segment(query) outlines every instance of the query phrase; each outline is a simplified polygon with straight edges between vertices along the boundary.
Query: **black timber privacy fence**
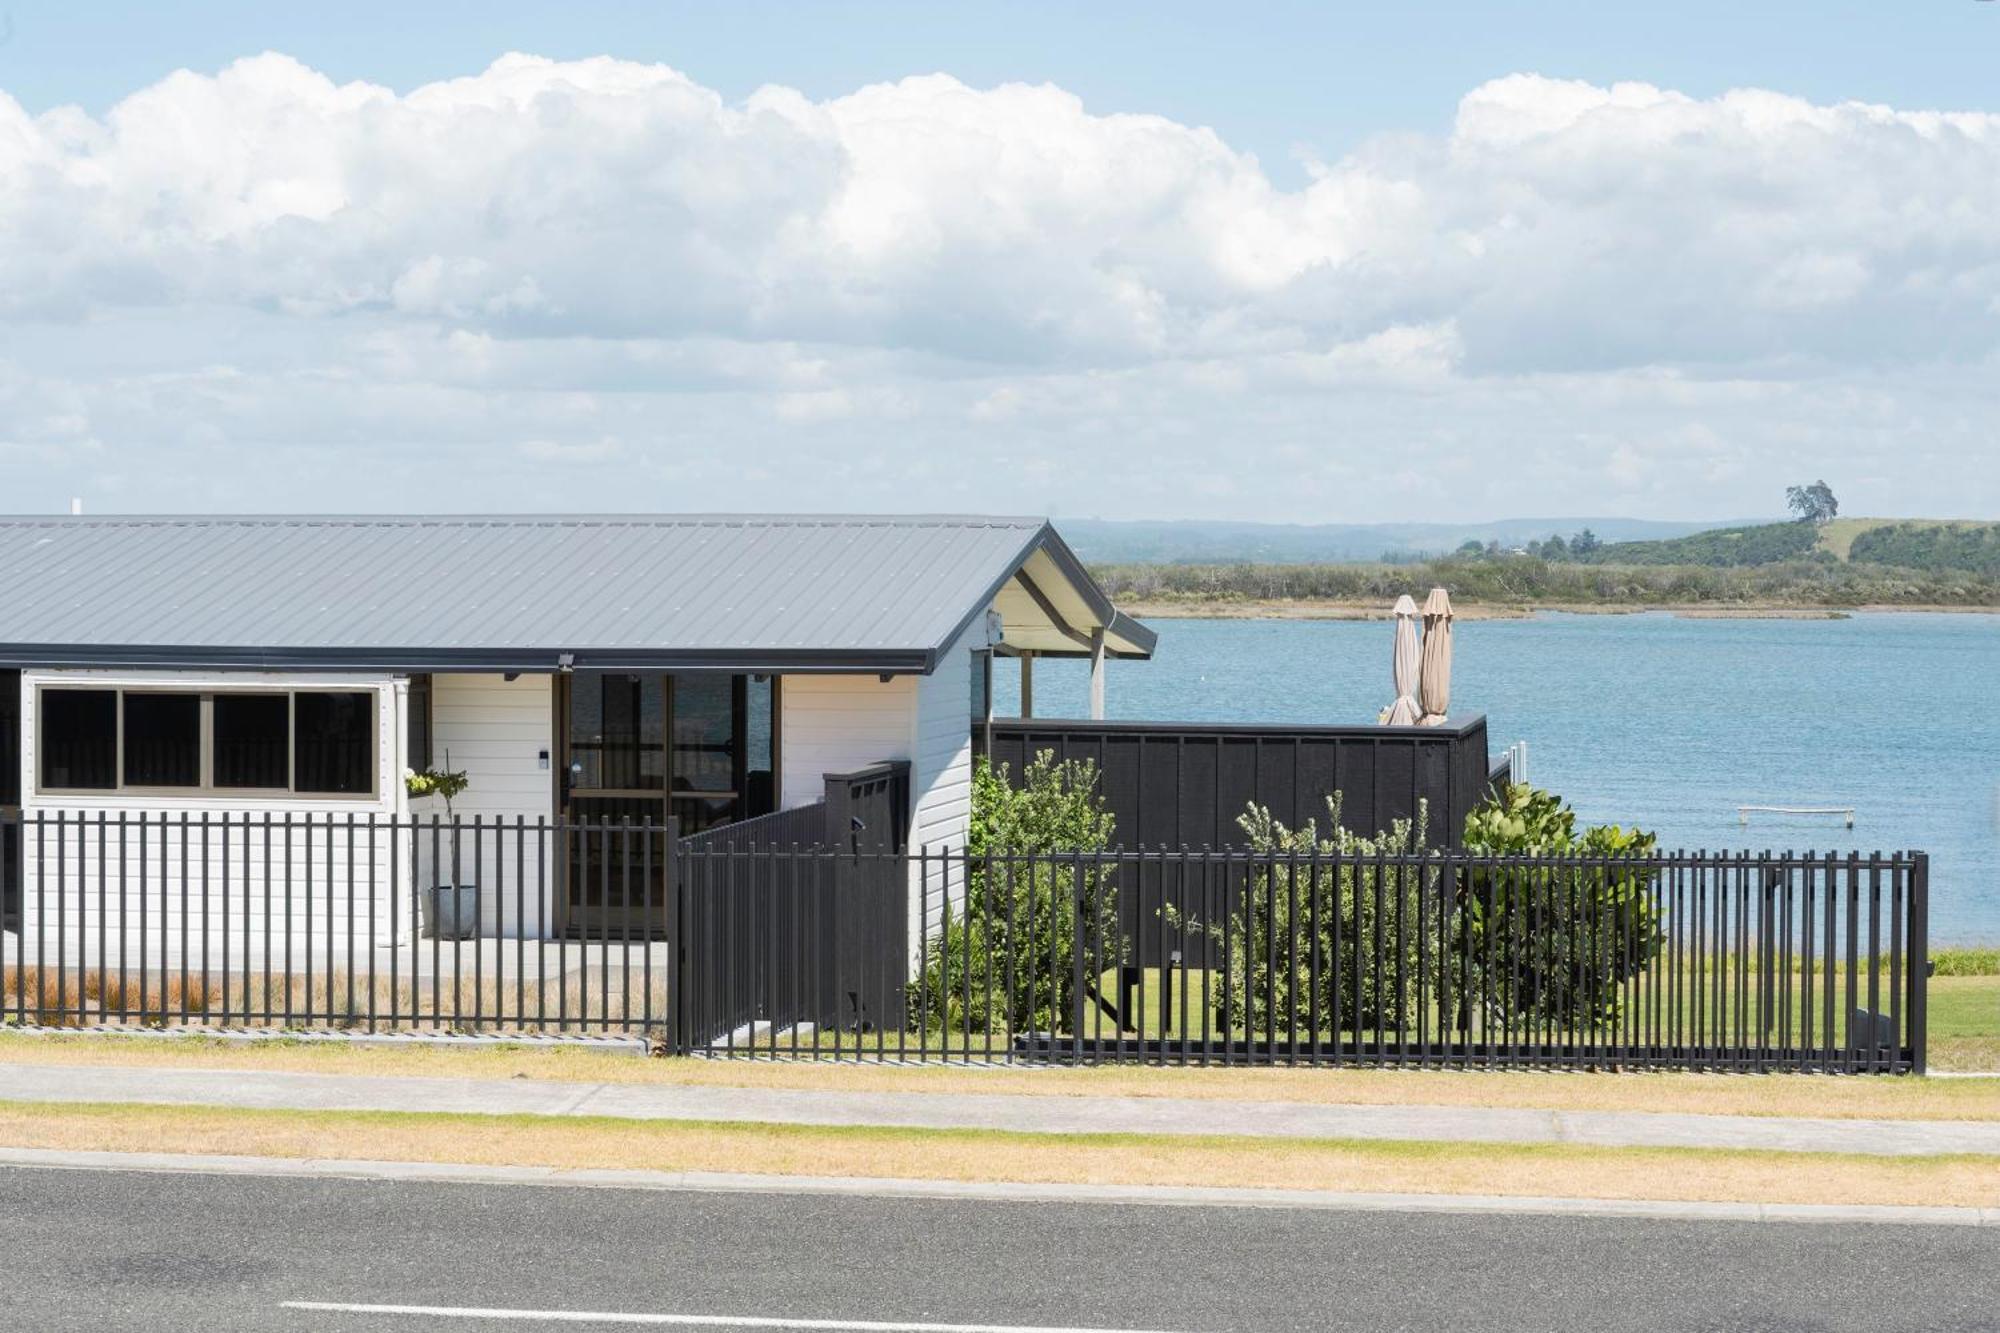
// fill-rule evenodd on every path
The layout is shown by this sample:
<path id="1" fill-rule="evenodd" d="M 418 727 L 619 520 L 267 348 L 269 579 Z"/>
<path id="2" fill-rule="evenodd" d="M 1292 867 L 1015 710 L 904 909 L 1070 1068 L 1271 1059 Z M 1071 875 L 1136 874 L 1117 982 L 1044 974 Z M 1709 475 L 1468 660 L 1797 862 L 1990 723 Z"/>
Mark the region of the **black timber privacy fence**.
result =
<path id="1" fill-rule="evenodd" d="M 975 727 L 974 747 L 1019 783 L 1029 762 L 1045 751 L 1059 760 L 1088 760 L 1099 770 L 1098 788 L 1123 843 L 1140 847 L 1239 849 L 1247 844 L 1238 820 L 1253 803 L 1294 829 L 1311 820 L 1327 826 L 1326 792 L 1340 792 L 1342 826 L 1371 835 L 1408 820 L 1425 846 L 1448 849 L 1459 844 L 1467 814 L 1484 799 L 1499 773 L 1489 765 L 1487 721 L 1478 715 L 1436 726 L 1350 726 L 1162 723 L 995 718 L 989 727 Z M 1148 881 L 1146 893 L 1120 899 L 1120 923 L 1143 966 L 1159 965 L 1163 942 L 1144 926 L 1150 898 L 1180 901 L 1184 871 L 1180 862 L 1168 858 L 1134 870 Z M 1206 966 L 1214 940 L 1179 943 Z"/>
<path id="2" fill-rule="evenodd" d="M 825 1059 L 1909 1072 L 1925 1067 L 1928 860 L 1923 854 L 1491 858 L 1448 849 L 1421 855 L 1273 855 L 1237 850 L 980 855 L 894 848 L 907 799 L 894 772 L 859 776 L 826 802 L 719 833 L 681 839 L 671 826 L 30 814 L 17 822 L 21 910 L 0 957 L 0 1022 L 28 1025 L 177 1024 L 368 1031 L 631 1034 L 684 1054 Z"/>
<path id="3" fill-rule="evenodd" d="M 1466 814 L 1484 798 L 1490 781 L 1487 723 L 1482 715 L 1429 727 L 1202 724 L 997 718 L 975 731 L 974 748 L 1017 777 L 1038 753 L 1051 750 L 1059 760 L 1090 760 L 1100 771 L 1100 790 L 1127 846 L 1234 848 L 1244 843 L 1237 820 L 1251 802 L 1265 807 L 1291 827 L 1325 814 L 1325 793 L 1342 792 L 1344 824 L 1371 833 L 1426 812 L 1425 840 L 1432 846 L 1453 846 L 1461 835 Z"/>
<path id="4" fill-rule="evenodd" d="M 827 777 L 824 802 L 718 828 L 679 842 L 677 860 L 678 957 L 684 962 L 670 1034 L 676 1049 L 735 1048 L 771 1035 L 775 1018 L 789 1037 L 802 1030 L 868 1030 L 902 1023 L 908 966 L 910 875 L 899 850 L 907 839 L 909 764 L 898 762 Z"/>

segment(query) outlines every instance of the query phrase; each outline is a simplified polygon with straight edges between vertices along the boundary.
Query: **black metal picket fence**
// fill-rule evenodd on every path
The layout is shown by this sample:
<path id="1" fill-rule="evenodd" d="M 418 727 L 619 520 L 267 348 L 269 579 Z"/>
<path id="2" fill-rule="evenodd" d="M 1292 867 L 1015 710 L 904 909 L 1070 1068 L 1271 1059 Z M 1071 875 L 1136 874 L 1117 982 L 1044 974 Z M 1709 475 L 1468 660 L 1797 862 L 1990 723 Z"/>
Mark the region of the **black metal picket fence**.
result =
<path id="1" fill-rule="evenodd" d="M 1928 861 L 1923 855 L 1673 855 L 1633 859 L 1175 851 L 966 855 L 962 850 L 900 852 L 901 775 L 890 769 L 829 782 L 829 801 L 683 839 L 671 824 L 46 814 L 6 817 L 0 883 L 12 908 L 0 937 L 0 1024 L 123 1024 L 640 1035 L 674 1052 L 716 1056 L 903 1060 L 1922 1071 L 1924 1060 Z"/>

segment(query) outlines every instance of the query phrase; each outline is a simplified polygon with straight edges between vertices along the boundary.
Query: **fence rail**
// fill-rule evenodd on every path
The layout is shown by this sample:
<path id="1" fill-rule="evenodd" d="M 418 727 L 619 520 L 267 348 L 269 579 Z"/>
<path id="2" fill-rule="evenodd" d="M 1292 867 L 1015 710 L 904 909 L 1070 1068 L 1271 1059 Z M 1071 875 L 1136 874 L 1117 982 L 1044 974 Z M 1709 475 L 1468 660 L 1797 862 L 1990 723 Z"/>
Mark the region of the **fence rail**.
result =
<path id="1" fill-rule="evenodd" d="M 0 882 L 16 912 L 0 936 L 0 1023 L 76 1026 L 109 1023 L 525 1033 L 634 1033 L 686 1054 L 797 1058 L 1907 1072 L 1924 1068 L 1928 859 L 1923 855 L 1671 855 L 1636 859 L 1192 851 L 1015 854 L 899 849 L 900 775 L 873 771 L 828 780 L 828 802 L 684 839 L 672 825 L 52 814 L 0 818 Z"/>

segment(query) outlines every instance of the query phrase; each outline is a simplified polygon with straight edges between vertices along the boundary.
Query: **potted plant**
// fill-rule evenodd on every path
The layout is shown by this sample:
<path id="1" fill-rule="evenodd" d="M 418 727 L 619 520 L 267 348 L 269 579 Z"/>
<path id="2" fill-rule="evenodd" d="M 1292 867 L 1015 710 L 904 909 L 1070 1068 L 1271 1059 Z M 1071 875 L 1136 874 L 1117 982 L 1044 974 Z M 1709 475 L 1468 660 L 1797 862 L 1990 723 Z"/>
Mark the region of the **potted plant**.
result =
<path id="1" fill-rule="evenodd" d="M 444 855 L 439 855 L 433 869 L 434 881 L 424 899 L 425 936 L 443 939 L 469 939 L 477 937 L 479 925 L 478 885 L 445 881 Z M 447 750 L 443 767 L 405 771 L 405 787 L 412 800 L 433 796 L 443 799 L 452 842 L 451 863 L 456 866 L 457 825 L 452 802 L 470 786 L 467 772 L 450 768 Z"/>

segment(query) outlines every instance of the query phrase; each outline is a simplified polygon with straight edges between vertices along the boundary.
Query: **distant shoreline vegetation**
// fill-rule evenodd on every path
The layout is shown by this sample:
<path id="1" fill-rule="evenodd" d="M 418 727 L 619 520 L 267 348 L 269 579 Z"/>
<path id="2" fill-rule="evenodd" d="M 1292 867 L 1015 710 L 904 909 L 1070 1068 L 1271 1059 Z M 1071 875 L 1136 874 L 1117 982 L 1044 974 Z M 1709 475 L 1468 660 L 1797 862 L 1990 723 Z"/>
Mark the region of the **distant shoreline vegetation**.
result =
<path id="1" fill-rule="evenodd" d="M 1827 524 L 1796 522 L 1712 530 L 1670 540 L 1609 543 L 1560 539 L 1509 550 L 1469 546 L 1449 556 L 1414 562 L 1330 563 L 1103 563 L 1092 571 L 1114 599 L 1161 608 L 1309 604 L 1386 607 L 1401 593 L 1437 584 L 1449 589 L 1455 601 L 1474 608 L 1661 607 L 1726 610 L 1850 610 L 1858 608 L 2000 609 L 2000 524 L 1837 519 Z"/>
<path id="2" fill-rule="evenodd" d="M 1453 558 L 1413 564 L 1287 565 L 1115 565 L 1095 567 L 1092 572 L 1114 599 L 1122 603 L 1290 603 L 1391 604 L 1398 593 L 1443 585 L 1460 604 L 1518 607 L 1602 606 L 1849 610 L 1864 607 L 2000 609 L 2000 579 L 1974 574 L 1928 572 L 1894 567 L 1794 562 L 1739 568 L 1669 565 L 1562 564 L 1524 555 L 1474 559 Z"/>

